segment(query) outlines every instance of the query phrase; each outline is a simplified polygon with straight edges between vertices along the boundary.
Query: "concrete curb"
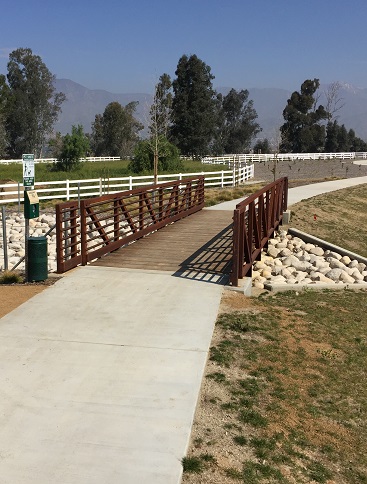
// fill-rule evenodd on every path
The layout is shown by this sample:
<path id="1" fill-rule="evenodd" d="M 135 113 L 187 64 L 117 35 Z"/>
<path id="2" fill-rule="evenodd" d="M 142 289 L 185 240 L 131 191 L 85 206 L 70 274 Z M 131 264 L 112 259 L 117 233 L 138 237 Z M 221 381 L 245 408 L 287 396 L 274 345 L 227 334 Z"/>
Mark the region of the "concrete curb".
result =
<path id="1" fill-rule="evenodd" d="M 327 283 L 303 284 L 278 284 L 264 283 L 264 289 L 268 290 L 275 293 L 278 292 L 292 291 L 315 290 L 363 290 L 361 289 L 367 290 L 367 283 L 346 284 L 342 283 L 329 284 Z"/>
<path id="2" fill-rule="evenodd" d="M 344 256 L 344 255 L 350 257 L 351 259 L 355 259 L 366 264 L 367 266 L 367 258 L 335 245 L 311 235 L 303 232 L 299 230 L 293 228 L 289 228 L 288 231 L 289 234 L 300 238 L 305 242 L 314 244 L 319 246 L 325 249 L 333 251 L 338 253 Z"/>

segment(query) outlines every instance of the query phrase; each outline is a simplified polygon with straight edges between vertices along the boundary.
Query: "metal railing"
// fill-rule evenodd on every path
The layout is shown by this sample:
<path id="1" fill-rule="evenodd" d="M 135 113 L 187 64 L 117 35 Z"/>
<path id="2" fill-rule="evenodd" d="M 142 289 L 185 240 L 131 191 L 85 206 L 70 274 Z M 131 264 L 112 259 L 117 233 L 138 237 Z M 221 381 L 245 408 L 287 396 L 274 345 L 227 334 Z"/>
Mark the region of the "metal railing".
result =
<path id="1" fill-rule="evenodd" d="M 253 261 L 261 259 L 261 250 L 266 247 L 269 239 L 282 221 L 283 213 L 287 208 L 288 182 L 288 178 L 284 177 L 279 179 L 263 188 L 247 198 L 237 205 L 234 211 L 233 222 L 233 247 L 232 270 L 230 281 L 233 286 L 238 286 L 238 281 L 247 275 L 251 276 Z"/>
<path id="2" fill-rule="evenodd" d="M 117 249 L 169 224 L 198 211 L 204 207 L 204 176 L 181 180 L 177 180 L 109 195 L 81 200 L 79 206 L 78 201 L 67 202 L 56 205 L 56 228 L 57 272 L 62 273 L 80 264 L 85 265 L 89 262 Z"/>

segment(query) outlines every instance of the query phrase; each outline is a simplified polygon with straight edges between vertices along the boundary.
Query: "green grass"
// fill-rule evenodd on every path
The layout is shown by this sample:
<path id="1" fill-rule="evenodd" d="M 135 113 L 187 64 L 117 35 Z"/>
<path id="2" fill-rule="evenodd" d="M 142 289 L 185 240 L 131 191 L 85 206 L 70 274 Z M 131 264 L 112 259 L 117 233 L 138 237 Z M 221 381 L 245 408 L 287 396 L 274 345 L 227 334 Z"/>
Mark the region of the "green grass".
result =
<path id="1" fill-rule="evenodd" d="M 298 293 L 288 292 L 251 299 L 250 307 L 245 310 L 220 315 L 217 322 L 216 346 L 210 350 L 211 368 L 216 367 L 207 375 L 213 382 L 205 399 L 211 402 L 210 414 L 215 416 L 214 422 L 222 422 L 222 436 L 229 434 L 233 446 L 243 450 L 244 458 L 237 461 L 235 467 L 206 462 L 218 483 L 224 475 L 240 482 L 255 484 L 296 482 L 302 484 L 312 482 L 320 483 L 353 484 L 367 483 L 367 386 L 365 380 L 367 361 L 367 291 L 315 291 L 309 290 Z M 218 455 L 235 451 L 223 446 L 221 435 L 216 435 L 215 441 L 211 443 L 211 454 L 216 460 Z M 204 441 L 200 447 L 201 454 L 208 449 Z M 195 448 L 189 454 L 195 456 Z"/>
<path id="2" fill-rule="evenodd" d="M 56 171 L 51 170 L 52 164 L 39 163 L 35 164 L 35 181 L 38 182 L 64 180 L 69 179 L 71 180 L 84 179 L 123 177 L 132 175 L 137 176 L 128 169 L 129 160 L 123 160 L 119 161 L 82 162 L 76 170 L 68 172 Z M 184 160 L 183 163 L 182 173 L 217 171 L 227 170 L 228 168 L 224 165 L 206 165 L 198 161 Z M 1 172 L 0 179 L 3 180 L 9 179 L 18 182 L 23 182 L 23 170 L 22 163 L 13 163 L 8 165 L 3 164 L 0 166 Z M 153 171 L 143 173 L 143 175 L 153 175 Z M 163 172 L 160 174 L 167 174 L 167 172 Z"/>

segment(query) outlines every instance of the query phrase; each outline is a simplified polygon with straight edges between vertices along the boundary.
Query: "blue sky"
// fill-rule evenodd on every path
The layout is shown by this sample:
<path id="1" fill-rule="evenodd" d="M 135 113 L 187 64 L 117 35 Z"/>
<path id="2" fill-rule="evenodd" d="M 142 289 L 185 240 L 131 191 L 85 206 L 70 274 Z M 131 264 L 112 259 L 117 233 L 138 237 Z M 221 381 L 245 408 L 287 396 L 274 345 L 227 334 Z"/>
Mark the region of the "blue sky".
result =
<path id="1" fill-rule="evenodd" d="M 28 47 L 41 58 L 56 77 L 70 79 L 92 89 L 104 89 L 115 93 L 152 92 L 159 76 L 165 71 L 173 77 L 179 58 L 184 54 L 195 54 L 212 68 L 214 87 L 225 86 L 237 88 L 274 87 L 297 90 L 305 79 L 319 78 L 321 83 L 336 81 L 348 82 L 358 87 L 367 88 L 367 0 L 116 0 L 65 0 L 61 2 L 52 0 L 3 0 L 1 8 L 0 53 L 0 73 L 6 74 L 9 52 L 20 47 Z"/>

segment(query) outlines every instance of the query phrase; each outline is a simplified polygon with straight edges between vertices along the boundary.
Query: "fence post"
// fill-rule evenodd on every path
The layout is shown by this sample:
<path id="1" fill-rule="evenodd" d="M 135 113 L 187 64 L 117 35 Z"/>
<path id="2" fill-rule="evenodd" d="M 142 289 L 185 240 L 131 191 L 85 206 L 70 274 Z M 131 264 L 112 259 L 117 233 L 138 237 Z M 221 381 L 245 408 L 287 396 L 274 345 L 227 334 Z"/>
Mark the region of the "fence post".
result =
<path id="1" fill-rule="evenodd" d="M 129 178 L 129 189 L 132 190 L 133 188 L 133 178 L 131 175 Z"/>
<path id="2" fill-rule="evenodd" d="M 20 213 L 20 182 L 18 182 L 18 216 Z"/>
<path id="3" fill-rule="evenodd" d="M 78 207 L 80 211 L 80 203 L 81 197 L 80 186 L 80 182 L 78 182 Z"/>
<path id="4" fill-rule="evenodd" d="M 103 192 L 102 182 L 102 178 L 100 178 L 99 181 L 99 195 L 102 196 Z"/>
<path id="5" fill-rule="evenodd" d="M 70 199 L 70 190 L 69 181 L 67 178 L 66 183 L 66 198 L 68 202 Z"/>
<path id="6" fill-rule="evenodd" d="M 1 207 L 2 219 L 2 225 L 3 239 L 3 243 L 4 263 L 4 270 L 7 271 L 8 269 L 8 261 L 7 242 L 6 223 L 6 209 L 4 205 Z"/>

